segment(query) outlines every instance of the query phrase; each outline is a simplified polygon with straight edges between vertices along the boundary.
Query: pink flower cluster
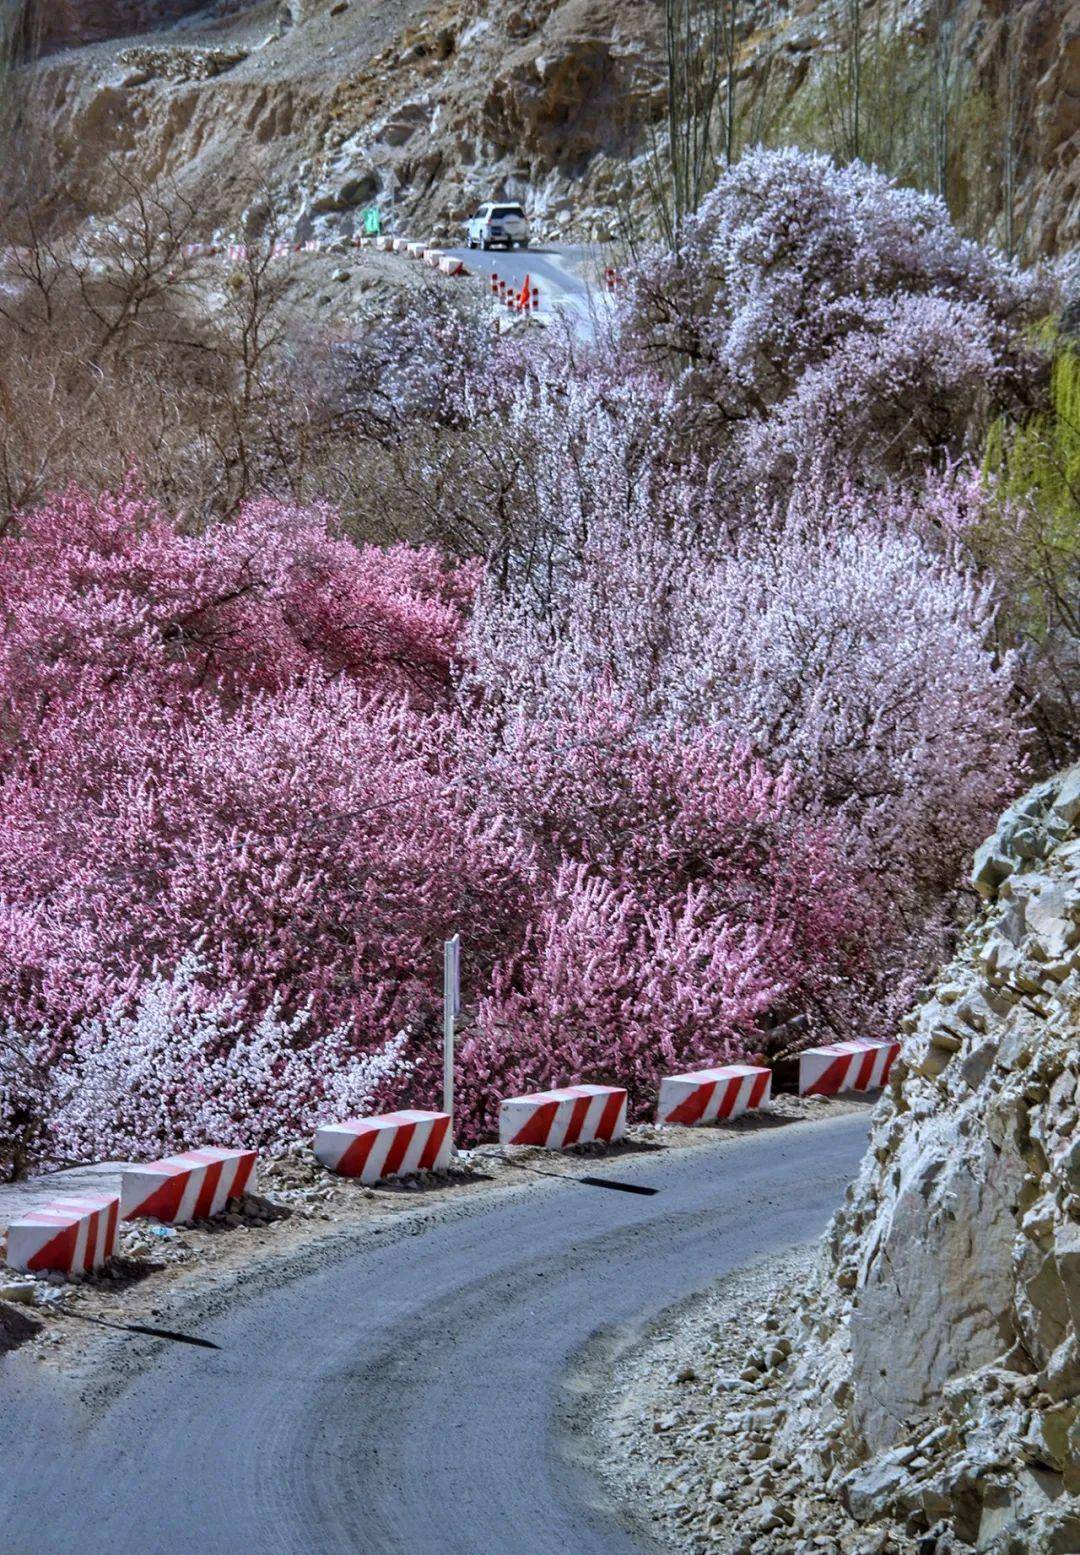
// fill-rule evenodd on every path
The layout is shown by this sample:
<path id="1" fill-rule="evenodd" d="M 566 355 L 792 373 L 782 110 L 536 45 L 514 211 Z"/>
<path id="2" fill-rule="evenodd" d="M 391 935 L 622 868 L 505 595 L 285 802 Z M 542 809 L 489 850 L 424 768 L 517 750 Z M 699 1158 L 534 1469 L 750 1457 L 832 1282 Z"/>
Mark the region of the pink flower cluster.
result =
<path id="1" fill-rule="evenodd" d="M 719 734 L 645 729 L 635 708 L 596 698 L 565 714 L 503 724 L 470 698 L 453 707 L 447 669 L 473 579 L 424 552 L 367 552 L 327 537 L 326 517 L 265 504 L 198 536 L 182 535 L 131 490 L 96 500 L 69 492 L 0 546 L 10 623 L 2 662 L 5 741 L 0 819 L 0 1005 L 25 1044 L 51 1056 L 51 1140 L 37 1149 L 104 1154 L 181 1146 L 212 1126 L 216 1137 L 274 1140 L 311 1122 L 311 1101 L 338 1075 L 343 1095 L 436 1101 L 439 942 L 456 929 L 466 937 L 471 1032 L 463 1047 L 460 1128 L 466 1136 L 490 1121 L 493 1087 L 623 1070 L 642 1104 L 665 1064 L 754 1049 L 780 1015 L 828 999 L 828 983 L 857 952 L 855 888 L 821 827 L 792 815 L 787 787 Z M 0 1089 L 24 1109 L 30 1073 L 24 1061 Z M 403 1030 L 393 1065 L 375 1062 Z"/>

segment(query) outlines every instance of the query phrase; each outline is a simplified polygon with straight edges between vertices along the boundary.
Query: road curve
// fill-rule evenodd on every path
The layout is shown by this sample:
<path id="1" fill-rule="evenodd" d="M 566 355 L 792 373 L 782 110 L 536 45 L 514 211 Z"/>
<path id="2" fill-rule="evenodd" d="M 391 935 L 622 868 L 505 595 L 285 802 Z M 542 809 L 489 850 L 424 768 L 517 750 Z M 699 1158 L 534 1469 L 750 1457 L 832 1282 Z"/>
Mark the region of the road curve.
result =
<path id="1" fill-rule="evenodd" d="M 643 1546 L 597 1504 L 592 1482 L 562 1449 L 559 1416 L 569 1396 L 562 1385 L 580 1349 L 601 1329 L 649 1320 L 665 1307 L 762 1255 L 806 1241 L 822 1231 L 865 1149 L 866 1113 L 721 1138 L 713 1147 L 590 1163 L 590 1171 L 658 1186 L 652 1199 L 544 1180 L 528 1191 L 481 1194 L 411 1234 L 405 1216 L 351 1252 L 283 1284 L 263 1284 L 200 1329 L 223 1347 L 219 1353 L 163 1345 L 118 1395 L 83 1403 L 27 1366 L 0 1367 L 0 1550 L 14 1555 L 301 1555 L 641 1555 Z"/>
<path id="2" fill-rule="evenodd" d="M 585 274 L 591 263 L 590 251 L 582 247 L 548 245 L 520 250 L 470 250 L 465 247 L 445 249 L 446 253 L 463 260 L 470 271 L 488 283 L 493 272 L 513 288 L 519 288 L 527 274 L 533 284 L 539 287 L 541 310 L 548 314 L 555 312 L 564 314 L 579 333 L 591 334 L 595 326 L 597 313 L 603 313 L 605 305 L 601 296 L 588 285 Z"/>

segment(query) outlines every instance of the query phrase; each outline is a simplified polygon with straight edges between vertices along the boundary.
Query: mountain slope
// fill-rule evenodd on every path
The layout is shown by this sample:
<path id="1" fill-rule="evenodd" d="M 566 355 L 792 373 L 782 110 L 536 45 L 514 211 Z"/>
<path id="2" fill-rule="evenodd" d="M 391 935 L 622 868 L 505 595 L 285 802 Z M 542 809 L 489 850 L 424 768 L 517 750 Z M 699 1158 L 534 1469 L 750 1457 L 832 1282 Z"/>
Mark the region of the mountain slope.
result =
<path id="1" fill-rule="evenodd" d="M 259 191 L 284 222 L 349 228 L 355 206 L 375 199 L 392 223 L 453 229 L 478 200 L 494 193 L 528 200 L 545 228 L 585 238 L 606 235 L 624 210 L 647 215 L 642 159 L 666 129 L 663 8 L 648 0 L 290 0 L 193 6 L 192 0 L 63 0 L 37 13 L 53 52 L 30 69 L 40 160 L 48 176 L 83 206 L 107 199 L 106 161 L 113 159 L 140 181 L 173 180 L 198 205 L 208 230 L 232 228 Z M 885 43 L 872 6 L 857 45 L 862 73 L 861 129 L 852 141 L 848 110 L 836 97 L 854 43 L 843 5 L 764 0 L 743 7 L 737 95 L 743 137 L 789 138 L 875 159 L 926 182 L 943 154 L 949 191 L 973 228 L 1002 227 L 1002 193 L 1010 188 L 1013 218 L 1004 236 L 1030 254 L 1062 251 L 1080 234 L 1080 0 L 933 0 L 892 11 Z M 943 70 L 949 100 L 947 147 L 935 149 L 935 85 Z"/>

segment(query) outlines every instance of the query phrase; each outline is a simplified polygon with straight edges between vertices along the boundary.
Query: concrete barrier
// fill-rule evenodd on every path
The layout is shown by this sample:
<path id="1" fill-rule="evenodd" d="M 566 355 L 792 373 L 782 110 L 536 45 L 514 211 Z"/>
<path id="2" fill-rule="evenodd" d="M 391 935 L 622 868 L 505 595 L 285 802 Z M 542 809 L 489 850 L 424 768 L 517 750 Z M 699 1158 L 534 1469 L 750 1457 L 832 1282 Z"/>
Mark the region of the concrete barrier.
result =
<path id="1" fill-rule="evenodd" d="M 867 1091 L 880 1088 L 887 1082 L 891 1068 L 899 1051 L 899 1043 L 894 1041 L 875 1041 L 867 1039 L 842 1042 L 804 1050 L 799 1056 L 799 1094 L 830 1096 L 846 1091 Z"/>
<path id="2" fill-rule="evenodd" d="M 617 1141 L 625 1135 L 628 1092 L 624 1088 L 596 1085 L 579 1085 L 551 1091 L 505 1099 L 500 1102 L 499 1135 L 501 1144 L 532 1145 L 555 1150 L 593 1141 Z"/>
<path id="3" fill-rule="evenodd" d="M 375 1117 L 350 1120 L 320 1127 L 315 1136 L 314 1151 L 320 1162 L 336 1174 L 359 1178 L 362 1183 L 371 1184 L 383 1178 L 411 1175 L 420 1170 L 445 1171 L 449 1166 L 452 1144 L 450 1115 L 444 1112 L 409 1110 Z"/>
<path id="4" fill-rule="evenodd" d="M 442 250 L 437 248 L 426 248 L 423 252 L 423 262 L 433 268 L 438 268 L 444 255 Z"/>
<path id="5" fill-rule="evenodd" d="M 375 238 L 375 245 L 378 251 L 389 252 L 393 251 L 394 243 L 394 239 L 389 236 L 383 235 Z"/>
<path id="6" fill-rule="evenodd" d="M 469 273 L 464 263 L 460 258 L 444 255 L 439 262 L 438 268 L 441 273 L 450 276 L 465 276 Z"/>
<path id="7" fill-rule="evenodd" d="M 120 1198 L 114 1194 L 93 1194 L 54 1201 L 38 1210 L 29 1211 L 8 1225 L 6 1244 L 6 1259 L 11 1268 L 28 1272 L 58 1271 L 65 1273 L 84 1273 L 101 1267 L 116 1251 L 120 1206 Z"/>
<path id="8" fill-rule="evenodd" d="M 186 1223 L 219 1215 L 229 1200 L 240 1196 L 254 1187 L 256 1151 L 207 1147 L 124 1169 L 121 1179 L 121 1210 L 124 1219 L 151 1218 L 170 1223 Z"/>
<path id="9" fill-rule="evenodd" d="M 406 246 L 406 253 L 408 257 L 422 259 L 425 249 L 428 246 L 421 242 L 409 242 Z"/>
<path id="10" fill-rule="evenodd" d="M 411 241 L 404 237 L 397 236 L 392 239 L 393 251 L 401 253 L 407 252 Z"/>
<path id="11" fill-rule="evenodd" d="M 662 1078 L 656 1118 L 658 1124 L 704 1125 L 732 1118 L 759 1107 L 770 1099 L 772 1074 L 768 1068 L 746 1065 L 731 1065 Z"/>

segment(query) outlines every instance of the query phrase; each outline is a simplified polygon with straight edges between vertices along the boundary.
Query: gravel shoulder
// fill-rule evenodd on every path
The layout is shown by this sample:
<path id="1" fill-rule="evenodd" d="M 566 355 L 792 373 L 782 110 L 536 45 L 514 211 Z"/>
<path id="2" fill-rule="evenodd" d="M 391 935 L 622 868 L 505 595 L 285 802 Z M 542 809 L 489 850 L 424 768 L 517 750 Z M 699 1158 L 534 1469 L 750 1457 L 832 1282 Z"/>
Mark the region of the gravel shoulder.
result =
<path id="1" fill-rule="evenodd" d="M 723 1279 L 707 1291 L 673 1307 L 642 1334 L 600 1334 L 581 1357 L 588 1400 L 579 1431 L 583 1452 L 612 1502 L 642 1542 L 681 1555 L 909 1555 L 918 1545 L 893 1524 L 856 1524 L 825 1484 L 809 1494 L 798 1463 L 772 1441 L 790 1358 L 814 1338 L 793 1324 L 799 1294 L 810 1284 L 820 1251 L 817 1241 L 768 1257 Z"/>

